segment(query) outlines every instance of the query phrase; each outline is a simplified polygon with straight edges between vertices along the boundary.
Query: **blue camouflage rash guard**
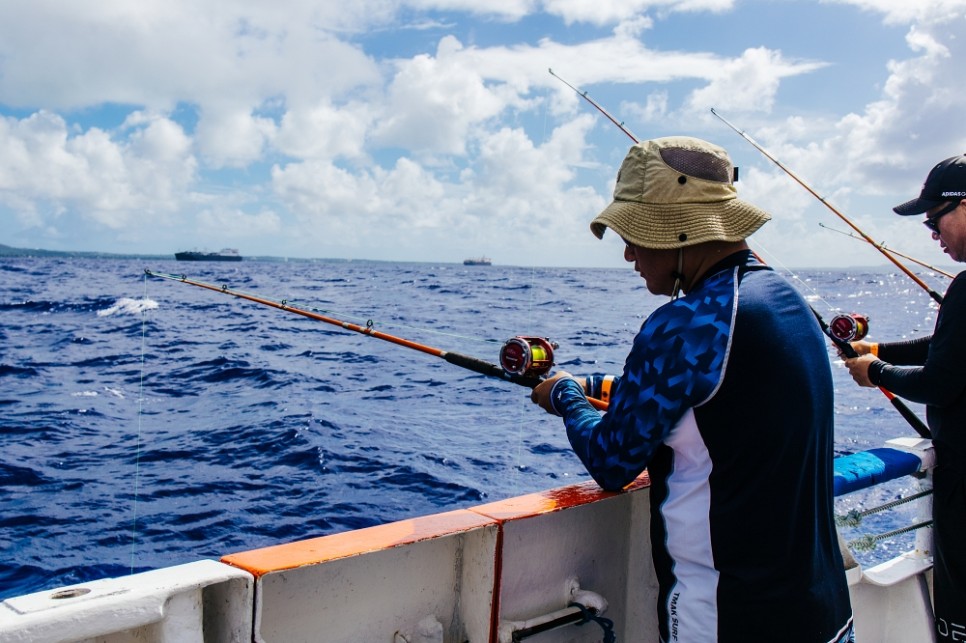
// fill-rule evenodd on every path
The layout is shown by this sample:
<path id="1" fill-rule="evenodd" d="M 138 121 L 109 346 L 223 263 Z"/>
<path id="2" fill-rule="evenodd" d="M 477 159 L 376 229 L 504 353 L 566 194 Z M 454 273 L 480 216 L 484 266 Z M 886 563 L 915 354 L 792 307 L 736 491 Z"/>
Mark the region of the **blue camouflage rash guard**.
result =
<path id="1" fill-rule="evenodd" d="M 684 296 L 657 309 L 644 322 L 612 391 L 608 411 L 603 416 L 586 401 L 582 387 L 572 379 L 559 379 L 550 396 L 555 409 L 564 419 L 570 444 L 593 478 L 605 489 L 618 491 L 647 468 L 650 477 L 652 555 L 660 587 L 658 609 L 661 641 L 774 641 L 822 643 L 850 640 L 852 613 L 832 515 L 833 391 L 827 348 L 813 312 L 795 289 L 745 250 L 718 263 Z M 590 384 L 599 386 L 602 376 L 593 376 Z"/>

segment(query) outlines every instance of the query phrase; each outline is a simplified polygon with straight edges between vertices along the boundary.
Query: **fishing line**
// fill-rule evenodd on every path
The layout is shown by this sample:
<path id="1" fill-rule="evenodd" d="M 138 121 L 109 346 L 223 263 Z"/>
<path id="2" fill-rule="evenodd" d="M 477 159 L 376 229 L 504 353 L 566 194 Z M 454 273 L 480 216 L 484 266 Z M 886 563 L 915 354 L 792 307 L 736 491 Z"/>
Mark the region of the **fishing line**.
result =
<path id="1" fill-rule="evenodd" d="M 530 401 L 528 397 L 526 402 L 517 404 L 516 423 L 517 428 L 515 440 L 516 445 L 515 460 L 513 467 L 518 482 L 523 470 L 524 437 L 527 433 L 526 429 L 532 421 L 532 413 L 528 407 Z M 525 318 L 523 323 L 528 331 L 533 327 L 536 274 L 535 257 L 531 256 Z M 548 138 L 549 113 L 546 103 L 544 102 L 542 132 L 542 139 L 545 145 Z"/>
<path id="2" fill-rule="evenodd" d="M 927 425 L 897 396 L 882 386 L 876 386 L 890 402 L 896 410 L 910 425 L 920 437 L 931 440 L 931 432 Z M 836 333 L 814 308 L 809 305 L 823 332 L 846 358 L 851 358 L 859 356 L 849 342 L 853 341 L 853 337 L 844 337 Z M 855 339 L 862 339 L 868 330 L 868 319 L 863 316 L 859 316 L 864 326 L 861 336 L 856 335 Z M 832 321 L 832 325 L 843 320 L 856 317 L 855 313 L 851 315 L 837 315 Z M 800 283 L 806 283 L 792 271 L 779 263 L 779 266 Z M 760 243 L 755 244 L 760 248 Z M 822 298 L 823 303 L 828 303 Z"/>
<path id="3" fill-rule="evenodd" d="M 821 295 L 821 293 L 813 287 L 806 281 L 784 264 L 773 254 L 764 247 L 759 240 L 748 239 L 747 241 L 752 244 L 757 248 L 756 253 L 760 252 L 769 258 L 768 263 L 778 267 L 801 285 L 803 289 L 808 290 L 813 298 L 818 301 L 822 302 L 829 311 L 833 311 L 837 308 L 833 306 Z"/>
<path id="4" fill-rule="evenodd" d="M 147 306 L 142 306 L 140 373 L 139 377 L 138 394 L 137 428 L 134 487 L 133 515 L 131 533 L 130 574 L 134 574 L 135 566 L 136 542 L 139 493 L 139 470 L 141 451 L 144 392 L 145 359 L 146 349 Z M 148 283 L 147 275 L 144 275 L 144 286 L 143 299 L 147 301 Z"/>
<path id="5" fill-rule="evenodd" d="M 412 326 L 398 322 L 381 320 L 370 317 L 363 317 L 338 311 L 317 308 L 309 304 L 300 306 L 305 310 L 325 315 L 337 315 L 341 318 L 353 320 L 362 325 L 368 325 L 401 329 L 440 336 L 463 341 L 470 341 L 486 344 L 503 345 L 502 341 L 495 339 L 470 336 L 424 327 Z M 301 304 L 303 300 L 287 299 L 288 304 Z"/>
<path id="6" fill-rule="evenodd" d="M 955 276 L 936 267 L 896 250 L 889 248 L 883 243 L 876 243 L 872 242 L 871 245 L 881 250 L 906 259 L 932 271 L 951 279 L 953 279 Z M 871 243 L 865 239 L 848 232 L 836 229 L 819 222 L 819 226 L 823 228 L 849 237 L 853 239 L 869 243 Z"/>

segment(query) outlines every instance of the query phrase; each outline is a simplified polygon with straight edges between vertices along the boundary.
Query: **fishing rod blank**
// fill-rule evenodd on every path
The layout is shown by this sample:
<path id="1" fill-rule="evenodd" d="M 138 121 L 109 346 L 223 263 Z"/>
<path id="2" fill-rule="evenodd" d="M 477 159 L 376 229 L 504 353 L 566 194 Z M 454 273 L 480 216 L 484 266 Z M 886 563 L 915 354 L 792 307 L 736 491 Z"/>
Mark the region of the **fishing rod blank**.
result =
<path id="1" fill-rule="evenodd" d="M 762 147 L 743 131 L 738 128 L 722 116 L 712 107 L 711 113 L 723 122 L 781 169 L 789 176 L 816 198 L 871 245 L 876 248 L 888 259 L 923 289 L 938 303 L 942 304 L 943 296 L 929 286 L 891 254 L 877 244 L 874 240 L 806 183 Z"/>
<path id="2" fill-rule="evenodd" d="M 441 358 L 449 363 L 485 376 L 507 381 L 530 388 L 536 387 L 542 380 L 541 376 L 550 370 L 553 364 L 552 350 L 557 346 L 542 338 L 519 336 L 508 340 L 501 351 L 501 366 L 470 356 L 437 348 L 375 330 L 370 322 L 363 326 L 348 322 L 290 305 L 284 300 L 276 301 L 233 290 L 224 285 L 219 286 L 189 279 L 185 276 L 160 273 L 145 269 L 146 275 L 183 283 L 243 299 L 326 323 Z M 594 398 L 587 399 L 598 410 L 607 410 L 607 403 Z"/>
<path id="3" fill-rule="evenodd" d="M 951 279 L 955 276 L 934 266 L 891 248 L 889 248 L 883 243 L 874 243 L 873 241 L 872 245 L 881 250 L 903 258 L 913 262 L 927 269 Z M 836 229 L 819 222 L 819 226 L 823 228 L 849 237 L 850 238 L 869 243 L 868 240 L 857 236 L 849 232 Z"/>
<path id="4" fill-rule="evenodd" d="M 928 439 L 932 438 L 931 432 L 927 425 L 897 396 L 882 386 L 878 386 L 879 390 L 883 393 L 898 412 L 922 438 Z M 848 340 L 840 338 L 835 335 L 821 316 L 812 308 L 813 313 L 817 319 L 822 330 L 838 348 L 844 357 L 849 358 L 859 357 L 857 353 Z"/>
<path id="5" fill-rule="evenodd" d="M 551 68 L 548 68 L 549 73 L 573 90 L 593 106 L 636 143 L 639 142 L 638 138 L 624 126 L 624 122 L 619 122 L 599 104 L 591 98 L 586 91 L 582 92 L 561 77 L 554 73 Z"/>

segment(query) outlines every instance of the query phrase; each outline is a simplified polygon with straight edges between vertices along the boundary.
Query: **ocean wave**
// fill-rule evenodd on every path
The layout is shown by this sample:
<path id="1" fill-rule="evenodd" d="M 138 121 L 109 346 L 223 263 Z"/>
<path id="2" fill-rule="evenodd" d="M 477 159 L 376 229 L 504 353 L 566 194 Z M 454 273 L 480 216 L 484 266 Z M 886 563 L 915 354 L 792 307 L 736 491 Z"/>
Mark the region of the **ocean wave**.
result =
<path id="1" fill-rule="evenodd" d="M 125 297 L 117 300 L 112 305 L 105 309 L 97 311 L 97 316 L 102 317 L 116 315 L 137 315 L 149 310 L 153 310 L 158 308 L 158 303 L 151 299 L 134 299 Z"/>
<path id="2" fill-rule="evenodd" d="M 36 368 L 25 366 L 18 366 L 4 363 L 0 363 L 0 377 L 11 376 L 19 378 L 29 378 L 37 376 L 39 372 Z"/>

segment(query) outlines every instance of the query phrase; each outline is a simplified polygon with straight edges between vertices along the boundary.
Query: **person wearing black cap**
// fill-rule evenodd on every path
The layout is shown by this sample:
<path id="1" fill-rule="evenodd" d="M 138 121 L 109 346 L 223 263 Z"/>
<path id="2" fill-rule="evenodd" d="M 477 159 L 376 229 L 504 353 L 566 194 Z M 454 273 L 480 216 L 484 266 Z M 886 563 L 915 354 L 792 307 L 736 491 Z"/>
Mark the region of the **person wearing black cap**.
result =
<path id="1" fill-rule="evenodd" d="M 966 462 L 966 341 L 966 274 L 964 270 L 953 280 L 943 297 L 932 336 L 892 343 L 852 342 L 859 356 L 844 361 L 854 380 L 862 386 L 880 386 L 903 398 L 925 405 L 937 461 L 933 474 L 934 595 L 933 600 L 937 638 L 941 641 L 966 641 Z M 925 214 L 924 224 L 946 254 L 958 262 L 966 262 L 966 158 L 966 154 L 945 159 L 930 171 L 918 197 L 895 207 L 894 211 L 903 216 Z"/>
<path id="2" fill-rule="evenodd" d="M 613 200 L 589 225 L 599 239 L 609 228 L 625 241 L 624 257 L 643 278 L 649 292 L 672 298 L 646 318 L 632 344 L 619 379 L 597 374 L 581 383 L 563 371 L 536 386 L 530 399 L 547 411 L 562 416 L 570 443 L 588 472 L 605 490 L 620 490 L 647 469 L 651 483 L 651 553 L 659 586 L 657 606 L 660 641 L 686 643 L 844 643 L 854 640 L 850 597 L 833 519 L 832 480 L 834 407 L 831 367 L 820 327 L 803 297 L 784 279 L 757 259 L 744 241 L 770 219 L 769 214 L 736 196 L 731 160 L 723 148 L 699 139 L 680 136 L 649 140 L 631 147 L 618 173 Z M 602 416 L 585 398 L 609 397 L 608 412 Z M 625 632 L 620 640 L 652 641 L 652 632 Z M 774 377 L 776 360 L 782 361 L 781 377 Z"/>

